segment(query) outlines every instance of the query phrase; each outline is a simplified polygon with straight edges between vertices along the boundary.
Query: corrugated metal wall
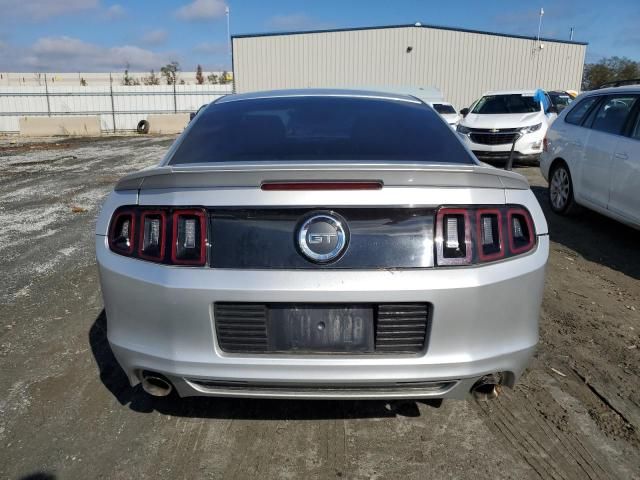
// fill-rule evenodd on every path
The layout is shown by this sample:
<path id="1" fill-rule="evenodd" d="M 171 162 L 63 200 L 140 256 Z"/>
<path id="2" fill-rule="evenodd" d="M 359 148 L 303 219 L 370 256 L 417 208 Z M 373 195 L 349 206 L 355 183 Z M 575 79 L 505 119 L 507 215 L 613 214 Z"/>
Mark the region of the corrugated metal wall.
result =
<path id="1" fill-rule="evenodd" d="M 147 118 L 147 114 L 162 113 L 184 113 L 195 112 L 203 105 L 231 92 L 231 85 L 176 85 L 174 94 L 173 86 L 164 85 L 152 86 L 114 86 L 111 92 L 110 87 L 84 87 L 58 86 L 45 88 L 36 86 L 16 87 L 0 87 L 0 133 L 17 133 L 19 129 L 19 117 L 26 116 L 95 115 L 99 115 L 102 130 L 108 132 L 114 131 L 114 117 L 116 131 L 134 131 L 139 121 Z"/>
<path id="2" fill-rule="evenodd" d="M 535 88 L 579 90 L 587 45 L 543 40 L 544 49 L 539 49 L 536 40 L 421 26 L 320 32 L 257 36 L 234 37 L 233 42 L 235 88 L 237 92 L 289 88 L 387 85 L 402 86 L 434 86 L 440 89 L 446 98 L 459 108 L 467 106 L 487 90 Z"/>

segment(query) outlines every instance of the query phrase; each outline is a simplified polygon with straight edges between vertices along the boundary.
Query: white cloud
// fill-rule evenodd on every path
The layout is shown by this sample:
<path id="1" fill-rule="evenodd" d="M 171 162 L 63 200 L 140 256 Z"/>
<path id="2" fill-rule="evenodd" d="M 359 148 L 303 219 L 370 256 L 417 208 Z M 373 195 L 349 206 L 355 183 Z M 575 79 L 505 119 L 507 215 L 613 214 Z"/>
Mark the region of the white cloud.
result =
<path id="1" fill-rule="evenodd" d="M 12 0 L 0 0 L 0 12 L 6 16 L 16 16 L 29 18 L 35 20 L 42 20 L 61 15 L 83 11 L 99 7 L 99 0 L 22 0 L 18 1 Z"/>
<path id="2" fill-rule="evenodd" d="M 33 70 L 42 71 L 120 71 L 128 65 L 130 70 L 141 70 L 158 69 L 177 57 L 175 52 L 156 52 L 136 46 L 129 45 L 106 47 L 86 42 L 79 39 L 65 36 L 47 37 L 38 39 L 32 46 L 25 49 L 16 48 L 6 49 L 0 59 L 2 64 L 17 71 Z"/>
<path id="3" fill-rule="evenodd" d="M 175 13 L 178 18 L 182 20 L 191 21 L 205 20 L 217 18 L 224 16 L 227 7 L 225 2 L 222 0 L 194 0 L 194 1 L 178 9 Z"/>
<path id="4" fill-rule="evenodd" d="M 168 37 L 168 32 L 163 29 L 156 29 L 154 30 L 150 30 L 143 33 L 140 39 L 142 43 L 149 45 L 159 45 L 165 43 Z"/>
<path id="5" fill-rule="evenodd" d="M 326 22 L 321 22 L 303 13 L 293 13 L 295 14 L 276 15 L 267 20 L 267 27 L 278 30 L 300 30 L 317 29 L 330 28 L 332 25 Z"/>
<path id="6" fill-rule="evenodd" d="M 107 20 L 113 20 L 121 18 L 125 16 L 126 10 L 122 6 L 118 4 L 114 4 L 105 9 L 104 16 Z"/>

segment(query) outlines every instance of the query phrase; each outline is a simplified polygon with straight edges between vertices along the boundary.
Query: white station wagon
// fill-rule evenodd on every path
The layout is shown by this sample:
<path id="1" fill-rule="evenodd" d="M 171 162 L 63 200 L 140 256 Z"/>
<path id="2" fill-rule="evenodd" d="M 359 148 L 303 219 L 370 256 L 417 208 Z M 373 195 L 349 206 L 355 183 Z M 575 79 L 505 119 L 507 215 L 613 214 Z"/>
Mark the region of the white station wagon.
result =
<path id="1" fill-rule="evenodd" d="M 585 93 L 576 99 L 571 106 L 564 110 L 548 131 L 544 143 L 544 151 L 541 157 L 540 167 L 543 175 L 549 182 L 549 198 L 552 211 L 561 214 L 571 213 L 579 205 L 592 209 L 640 230 L 640 85 L 595 90 Z"/>

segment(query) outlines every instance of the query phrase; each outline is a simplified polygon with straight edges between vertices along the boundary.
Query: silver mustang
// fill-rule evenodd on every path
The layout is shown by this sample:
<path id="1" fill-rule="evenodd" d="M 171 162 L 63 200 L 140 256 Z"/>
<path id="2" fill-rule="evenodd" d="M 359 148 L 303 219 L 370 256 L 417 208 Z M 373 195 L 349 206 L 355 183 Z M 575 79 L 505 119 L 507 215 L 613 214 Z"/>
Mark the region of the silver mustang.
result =
<path id="1" fill-rule="evenodd" d="M 513 386 L 529 362 L 538 339 L 538 319 L 549 247 L 547 223 L 524 177 L 480 164 L 433 109 L 412 96 L 345 90 L 297 90 L 226 96 L 201 110 L 157 167 L 122 178 L 108 198 L 96 223 L 96 248 L 111 348 L 130 381 L 154 395 L 168 395 L 174 387 L 179 395 L 294 398 L 464 398 L 472 392 L 480 397 L 494 397 L 499 385 Z"/>

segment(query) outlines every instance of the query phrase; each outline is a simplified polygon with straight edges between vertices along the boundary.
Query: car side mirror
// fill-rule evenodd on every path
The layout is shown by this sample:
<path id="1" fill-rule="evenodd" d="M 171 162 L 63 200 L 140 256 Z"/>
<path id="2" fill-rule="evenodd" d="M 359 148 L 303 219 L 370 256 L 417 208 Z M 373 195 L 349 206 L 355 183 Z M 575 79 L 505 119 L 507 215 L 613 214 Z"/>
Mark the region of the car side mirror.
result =
<path id="1" fill-rule="evenodd" d="M 193 112 L 190 112 L 189 117 L 189 123 L 194 119 L 197 113 Z"/>
<path id="2" fill-rule="evenodd" d="M 466 117 L 469 113 L 470 112 L 469 108 L 462 108 L 459 113 L 464 117 Z"/>
<path id="3" fill-rule="evenodd" d="M 547 112 L 547 113 L 551 113 L 558 114 L 559 112 L 557 107 L 553 105 L 552 105 L 548 107 Z"/>

